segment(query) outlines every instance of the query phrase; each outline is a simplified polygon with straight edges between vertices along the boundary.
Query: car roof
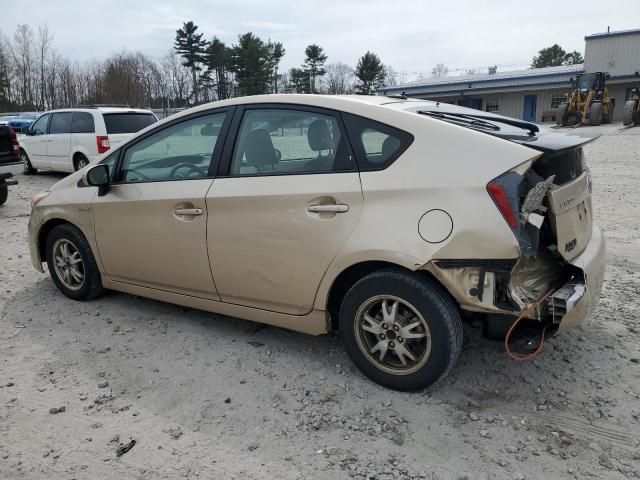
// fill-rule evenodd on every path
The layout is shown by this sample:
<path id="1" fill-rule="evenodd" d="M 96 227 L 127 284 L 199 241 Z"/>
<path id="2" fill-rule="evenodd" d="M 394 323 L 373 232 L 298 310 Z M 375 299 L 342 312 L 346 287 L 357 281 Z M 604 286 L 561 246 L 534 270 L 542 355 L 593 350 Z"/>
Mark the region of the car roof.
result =
<path id="1" fill-rule="evenodd" d="M 49 113 L 72 112 L 85 112 L 89 113 L 97 111 L 104 114 L 117 113 L 139 113 L 150 114 L 154 113 L 151 110 L 135 108 L 123 107 L 79 107 L 75 108 L 67 108 L 51 110 L 42 113 Z"/>
<path id="2" fill-rule="evenodd" d="M 361 114 L 365 114 L 367 110 L 415 101 L 416 100 L 381 96 L 357 95 L 330 95 L 308 94 L 269 94 L 239 97 L 203 104 L 169 116 L 160 121 L 160 125 L 192 114 L 213 109 L 251 104 L 290 104 L 331 109 Z M 424 103 L 429 101 L 419 100 Z"/>

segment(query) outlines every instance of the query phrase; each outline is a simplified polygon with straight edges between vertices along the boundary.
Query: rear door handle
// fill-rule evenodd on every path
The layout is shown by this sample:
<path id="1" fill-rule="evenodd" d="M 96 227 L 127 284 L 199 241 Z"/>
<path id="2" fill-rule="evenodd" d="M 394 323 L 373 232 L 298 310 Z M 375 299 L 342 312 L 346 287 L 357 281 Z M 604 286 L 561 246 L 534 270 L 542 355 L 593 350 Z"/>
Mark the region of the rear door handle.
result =
<path id="1" fill-rule="evenodd" d="M 173 211 L 177 215 L 202 215 L 204 211 L 200 208 L 178 208 Z"/>
<path id="2" fill-rule="evenodd" d="M 309 205 L 306 210 L 311 213 L 345 213 L 349 211 L 349 206 L 345 204 L 329 204 L 325 205 Z"/>

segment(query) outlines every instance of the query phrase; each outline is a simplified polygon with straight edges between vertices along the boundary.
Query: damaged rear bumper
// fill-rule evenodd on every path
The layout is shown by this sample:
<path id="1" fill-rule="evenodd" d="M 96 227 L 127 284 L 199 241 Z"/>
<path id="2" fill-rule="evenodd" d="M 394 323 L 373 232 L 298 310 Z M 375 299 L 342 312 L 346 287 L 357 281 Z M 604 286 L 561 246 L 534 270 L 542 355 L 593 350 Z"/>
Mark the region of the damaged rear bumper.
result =
<path id="1" fill-rule="evenodd" d="M 594 223 L 590 240 L 585 249 L 580 255 L 568 262 L 582 272 L 583 276 L 582 282 L 577 282 L 574 295 L 580 293 L 579 298 L 573 298 L 571 306 L 561 318 L 556 320 L 559 324 L 558 331 L 562 331 L 582 324 L 592 313 L 599 302 L 606 268 L 606 243 L 605 236 Z M 553 296 L 548 302 L 553 302 Z"/>
<path id="2" fill-rule="evenodd" d="M 598 227 L 593 223 L 591 236 L 583 252 L 569 261 L 541 257 L 506 260 L 434 260 L 420 268 L 430 272 L 444 285 L 463 310 L 489 314 L 511 315 L 515 318 L 550 290 L 554 292 L 540 307 L 531 313 L 546 325 L 554 325 L 559 331 L 574 327 L 584 322 L 595 308 L 599 300 L 603 282 L 606 263 L 606 244 L 604 236 Z"/>

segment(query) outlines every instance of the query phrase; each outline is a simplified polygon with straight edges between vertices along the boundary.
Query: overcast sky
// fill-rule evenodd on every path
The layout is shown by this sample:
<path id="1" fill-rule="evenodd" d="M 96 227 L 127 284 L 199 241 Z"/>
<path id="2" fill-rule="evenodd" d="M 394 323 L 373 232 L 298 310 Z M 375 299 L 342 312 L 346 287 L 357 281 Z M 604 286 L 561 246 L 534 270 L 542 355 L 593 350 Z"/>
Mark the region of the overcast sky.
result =
<path id="1" fill-rule="evenodd" d="M 122 50 L 138 50 L 153 58 L 159 58 L 171 48 L 176 30 L 184 21 L 193 20 L 208 40 L 215 35 L 230 44 L 235 42 L 239 33 L 251 31 L 263 38 L 282 42 L 287 50 L 281 66 L 288 68 L 303 63 L 305 45 L 319 43 L 329 56 L 328 62 L 340 61 L 353 65 L 367 49 L 375 52 L 398 72 L 429 72 L 435 64 L 443 62 L 452 70 L 498 64 L 501 70 L 525 67 L 540 48 L 557 43 L 568 51 L 577 50 L 584 53 L 584 35 L 604 31 L 640 28 L 640 0 L 484 0 L 442 0 L 380 1 L 342 0 L 304 1 L 267 0 L 235 1 L 177 0 L 30 0 L 26 2 L 0 0 L 0 31 L 11 36 L 17 24 L 26 23 L 34 27 L 46 23 L 55 36 L 55 45 L 62 55 L 78 60 L 101 58 Z"/>

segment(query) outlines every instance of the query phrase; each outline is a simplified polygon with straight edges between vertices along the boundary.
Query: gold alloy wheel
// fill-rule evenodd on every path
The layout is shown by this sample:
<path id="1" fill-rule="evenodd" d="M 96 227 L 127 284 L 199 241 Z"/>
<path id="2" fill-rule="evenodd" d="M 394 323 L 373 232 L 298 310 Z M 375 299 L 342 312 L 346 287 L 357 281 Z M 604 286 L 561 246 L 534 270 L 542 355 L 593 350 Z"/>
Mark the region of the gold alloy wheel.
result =
<path id="1" fill-rule="evenodd" d="M 356 339 L 361 352 L 366 356 L 370 363 L 386 373 L 397 375 L 407 375 L 415 372 L 424 366 L 429 357 L 431 350 L 431 335 L 430 330 L 423 316 L 410 304 L 400 298 L 390 295 L 379 295 L 371 298 L 362 304 L 356 315 Z"/>

